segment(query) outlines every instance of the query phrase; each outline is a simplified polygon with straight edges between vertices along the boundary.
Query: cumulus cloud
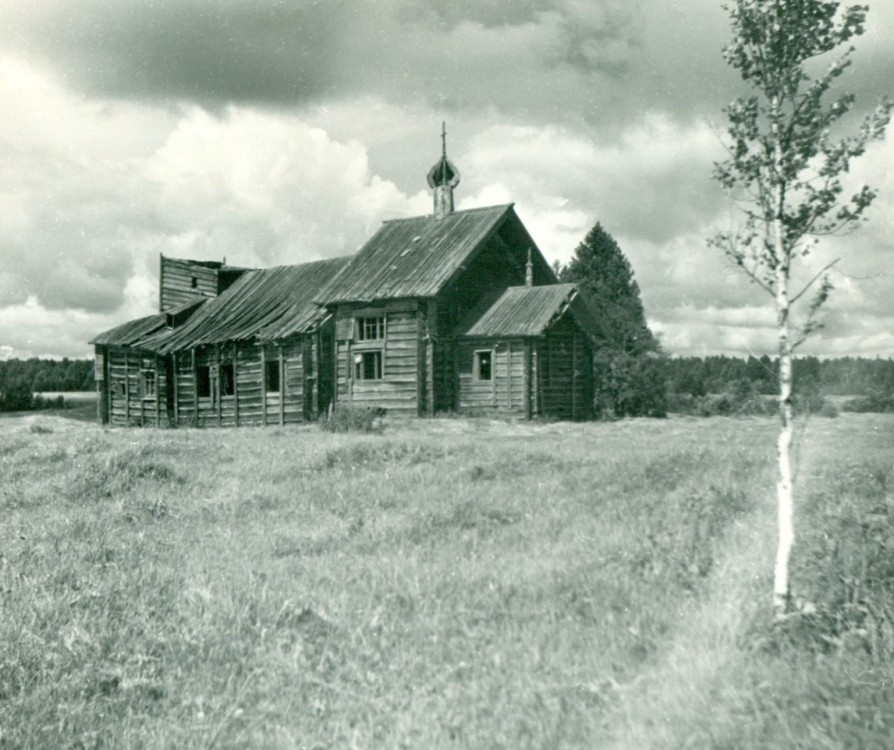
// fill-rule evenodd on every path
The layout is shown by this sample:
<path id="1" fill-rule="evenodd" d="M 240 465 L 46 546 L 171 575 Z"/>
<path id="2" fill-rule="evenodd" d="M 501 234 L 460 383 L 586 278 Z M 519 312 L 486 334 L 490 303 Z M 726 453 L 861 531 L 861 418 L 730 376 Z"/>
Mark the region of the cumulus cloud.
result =
<path id="1" fill-rule="evenodd" d="M 122 290 L 132 269 L 132 233 L 126 226 L 138 226 L 141 212 L 127 161 L 134 152 L 134 125 L 138 122 L 145 126 L 140 132 L 149 139 L 157 121 L 155 113 L 140 119 L 129 105 L 100 106 L 85 102 L 22 62 L 6 58 L 0 61 L 0 109 L 10 114 L 0 122 L 0 157 L 4 169 L 0 187 L 0 253 L 4 262 L 0 282 L 0 305 L 22 302 L 31 294 L 48 307 L 104 311 L 116 309 L 123 301 Z"/>
<path id="2" fill-rule="evenodd" d="M 145 173 L 157 193 L 159 212 L 167 218 L 179 238 L 176 252 L 198 257 L 228 257 L 228 262 L 262 266 L 297 262 L 353 252 L 376 227 L 383 216 L 425 212 L 430 202 L 422 193 L 410 199 L 389 182 L 372 173 L 364 146 L 356 142 L 343 143 L 332 140 L 324 130 L 311 127 L 295 116 L 278 116 L 232 107 L 219 116 L 194 107 L 181 120 L 164 145 L 146 162 Z"/>
<path id="3" fill-rule="evenodd" d="M 460 205 L 484 205 L 498 199 L 515 200 L 532 225 L 534 236 L 552 258 L 566 262 L 589 228 L 598 221 L 615 237 L 622 237 L 631 245 L 664 243 L 701 225 L 722 205 L 722 197 L 709 181 L 711 162 L 719 153 L 719 144 L 707 127 L 683 129 L 662 116 L 648 115 L 632 126 L 623 139 L 617 143 L 603 144 L 591 137 L 562 127 L 492 126 L 473 139 L 466 153 L 456 157 L 466 179 L 465 189 L 473 191 Z M 651 253 L 635 260 L 651 263 Z"/>
<path id="4" fill-rule="evenodd" d="M 625 121 L 647 109 L 687 112 L 692 100 L 705 97 L 705 78 L 720 70 L 719 43 L 712 33 L 722 20 L 720 11 L 691 0 L 673 5 L 655 0 L 550 0 L 466 2 L 379 0 L 304 1 L 289 3 L 240 0 L 186 0 L 176 3 L 123 4 L 97 0 L 46 0 L 37 5 L 10 4 L 4 44 L 19 53 L 46 57 L 79 90 L 105 97 L 189 100 L 203 104 L 237 102 L 295 105 L 326 102 L 370 92 L 401 104 L 420 102 L 447 112 L 497 110 L 523 122 L 588 121 L 619 132 Z M 687 30 L 686 46 L 667 33 L 672 24 Z"/>
<path id="5" fill-rule="evenodd" d="M 424 174 L 438 156 L 440 120 L 448 120 L 448 148 L 464 177 L 457 194 L 460 208 L 511 201 L 548 258 L 565 260 L 597 219 L 617 238 L 633 265 L 649 318 L 672 352 L 773 350 L 772 323 L 756 313 L 767 303 L 760 291 L 704 242 L 715 226 L 728 223 L 730 208 L 710 178 L 711 163 L 720 156 L 721 109 L 742 87 L 720 58 L 729 23 L 720 5 L 694 0 L 352 0 L 282 2 L 266 0 L 185 0 L 175 3 L 111 3 L 106 0 L 49 0 L 29 4 L 0 0 L 5 22 L 0 28 L 0 110 L 0 346 L 49 354 L 54 327 L 60 331 L 59 355 L 108 325 L 153 311 L 158 253 L 264 266 L 352 252 L 386 218 L 431 210 Z M 825 329 L 814 341 L 815 350 L 891 354 L 890 239 L 894 214 L 893 138 L 858 163 L 852 177 L 881 189 L 867 226 L 854 236 L 826 240 L 804 266 L 801 281 L 839 255 Z M 894 76 L 894 50 L 885 31 L 894 23 L 894 4 L 874 7 L 845 84 L 868 107 Z"/>
<path id="6" fill-rule="evenodd" d="M 355 141 L 342 144 L 298 118 L 232 107 L 214 114 L 197 107 L 159 115 L 154 109 L 123 103 L 84 101 L 33 68 L 12 59 L 0 63 L 0 104 L 17 114 L 0 125 L 0 154 L 4 168 L 0 188 L 0 307 L 5 314 L 1 343 L 18 347 L 39 341 L 34 331 L 53 329 L 55 311 L 69 315 L 72 322 L 113 320 L 89 316 L 117 314 L 117 321 L 153 312 L 158 254 L 219 259 L 254 267 L 290 263 L 354 252 L 384 217 L 426 212 L 430 201 L 423 192 L 410 197 L 372 172 L 364 146 Z M 14 105 L 22 90 L 31 93 L 32 105 Z M 26 318 L 34 321 L 30 331 L 17 331 L 16 326 Z M 64 128 L 43 127 L 48 117 L 67 124 Z"/>
<path id="7" fill-rule="evenodd" d="M 110 328 L 122 322 L 115 314 L 90 313 L 76 309 L 48 309 L 41 305 L 34 296 L 29 296 L 21 303 L 0 307 L 0 356 L 5 358 L 52 357 L 64 357 L 82 358 L 91 354 L 86 342 L 100 331 Z"/>
<path id="8" fill-rule="evenodd" d="M 56 66 L 77 88 L 95 95 L 129 98 L 164 97 L 202 101 L 281 101 L 298 102 L 316 97 L 334 83 L 342 36 L 337 31 L 346 26 L 343 2 L 273 2 L 198 0 L 170 3 L 112 3 L 102 0 L 48 0 L 35 4 L 9 3 L 6 44 L 20 53 L 37 54 L 55 61 Z"/>

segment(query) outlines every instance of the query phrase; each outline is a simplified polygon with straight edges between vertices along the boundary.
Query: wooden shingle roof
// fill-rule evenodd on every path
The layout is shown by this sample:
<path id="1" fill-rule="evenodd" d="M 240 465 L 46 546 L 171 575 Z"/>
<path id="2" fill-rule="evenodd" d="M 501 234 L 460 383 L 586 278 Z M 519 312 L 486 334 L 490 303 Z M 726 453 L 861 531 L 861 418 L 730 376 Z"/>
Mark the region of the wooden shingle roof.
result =
<path id="1" fill-rule="evenodd" d="M 97 335 L 87 343 L 91 344 L 107 346 L 137 346 L 148 336 L 166 327 L 166 314 L 162 313 L 136 319 L 115 327 Z"/>
<path id="2" fill-rule="evenodd" d="M 218 297 L 208 300 L 190 320 L 159 344 L 158 349 L 162 354 L 202 345 L 252 339 L 273 340 L 305 331 L 325 314 L 313 301 L 314 296 L 337 276 L 347 264 L 348 258 L 338 258 L 291 266 L 283 266 L 247 272 Z"/>
<path id="3" fill-rule="evenodd" d="M 298 265 L 246 271 L 234 284 L 215 298 L 192 301 L 181 307 L 195 306 L 195 310 L 185 322 L 174 327 L 170 326 L 172 314 L 181 309 L 137 319 L 100 334 L 90 342 L 97 345 L 127 346 L 161 354 L 165 354 L 202 345 L 249 339 L 275 340 L 306 331 L 327 314 L 312 299 L 347 266 L 348 258 L 337 258 Z"/>
<path id="4" fill-rule="evenodd" d="M 440 220 L 431 215 L 387 221 L 362 247 L 336 281 L 316 300 L 322 304 L 434 296 L 460 271 L 463 265 L 510 216 L 515 216 L 512 203 L 498 206 L 453 212 Z"/>
<path id="5" fill-rule="evenodd" d="M 460 336 L 495 337 L 528 337 L 542 335 L 555 322 L 570 310 L 582 329 L 592 338 L 599 338 L 601 328 L 596 317 L 574 284 L 564 283 L 530 287 L 523 286 L 509 287 L 483 299 L 456 328 L 455 333 Z"/>

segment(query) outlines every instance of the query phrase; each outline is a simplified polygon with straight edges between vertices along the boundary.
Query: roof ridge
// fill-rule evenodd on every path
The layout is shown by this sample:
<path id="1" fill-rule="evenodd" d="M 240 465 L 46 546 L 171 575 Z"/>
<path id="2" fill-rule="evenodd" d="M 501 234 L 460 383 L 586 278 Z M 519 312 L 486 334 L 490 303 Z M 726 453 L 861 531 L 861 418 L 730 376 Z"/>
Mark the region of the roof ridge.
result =
<path id="1" fill-rule="evenodd" d="M 507 290 L 522 289 L 554 289 L 564 287 L 577 287 L 576 282 L 556 282 L 558 283 L 546 284 L 537 284 L 532 286 L 528 286 L 525 284 L 514 285 L 506 287 Z"/>
<path id="2" fill-rule="evenodd" d="M 456 210 L 449 214 L 446 218 L 454 215 L 471 213 L 497 209 L 506 209 L 514 207 L 515 202 L 503 204 L 497 204 L 489 206 L 483 206 L 466 209 Z M 389 219 L 385 219 L 381 222 L 385 224 L 422 219 L 434 219 L 434 214 L 422 214 L 418 215 L 405 217 L 397 217 Z"/>
<path id="3" fill-rule="evenodd" d="M 284 264 L 260 268 L 246 269 L 250 272 L 266 272 L 275 271 L 283 269 L 293 269 L 305 267 L 317 264 L 328 263 L 338 261 L 347 261 L 353 257 L 353 255 L 343 255 L 330 258 L 324 258 L 308 261 L 298 263 Z"/>

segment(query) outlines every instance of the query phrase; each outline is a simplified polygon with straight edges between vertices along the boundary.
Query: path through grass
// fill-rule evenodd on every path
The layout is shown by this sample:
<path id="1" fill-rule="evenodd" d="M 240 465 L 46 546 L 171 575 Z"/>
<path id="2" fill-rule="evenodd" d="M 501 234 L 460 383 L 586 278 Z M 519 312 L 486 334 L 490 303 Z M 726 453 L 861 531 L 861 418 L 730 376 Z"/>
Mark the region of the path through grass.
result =
<path id="1" fill-rule="evenodd" d="M 0 605 L 0 747 L 502 747 L 513 748 L 635 746 L 743 747 L 758 739 L 768 747 L 784 747 L 793 714 L 775 715 L 759 701 L 765 684 L 806 686 L 819 669 L 816 656 L 767 636 L 761 619 L 771 566 L 763 528 L 772 499 L 772 419 L 635 421 L 612 424 L 507 424 L 483 419 L 390 423 L 382 435 L 338 435 L 307 428 L 227 430 L 109 430 L 45 416 L 6 420 L 0 426 Z M 863 466 L 889 487 L 892 419 L 851 416 L 813 423 L 801 480 L 817 498 L 835 464 Z M 849 498 L 857 515 L 888 490 L 841 481 L 836 492 Z M 890 660 L 876 653 L 876 668 L 890 675 Z M 823 659 L 841 659 L 842 649 L 829 647 Z M 828 497 L 811 511 L 826 519 Z M 833 736 L 829 718 L 815 737 Z"/>

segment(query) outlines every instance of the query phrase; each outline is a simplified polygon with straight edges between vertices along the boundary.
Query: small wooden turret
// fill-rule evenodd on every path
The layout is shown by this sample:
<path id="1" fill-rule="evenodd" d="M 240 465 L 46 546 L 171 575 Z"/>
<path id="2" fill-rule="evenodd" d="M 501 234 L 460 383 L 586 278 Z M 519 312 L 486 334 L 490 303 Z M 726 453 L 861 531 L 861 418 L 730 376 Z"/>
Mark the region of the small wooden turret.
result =
<path id="1" fill-rule="evenodd" d="M 446 152 L 446 124 L 442 122 L 442 154 L 440 160 L 432 167 L 427 176 L 428 185 L 433 189 L 433 211 L 435 218 L 440 220 L 451 214 L 454 210 L 453 190 L 461 180 L 459 170 L 448 160 Z"/>

